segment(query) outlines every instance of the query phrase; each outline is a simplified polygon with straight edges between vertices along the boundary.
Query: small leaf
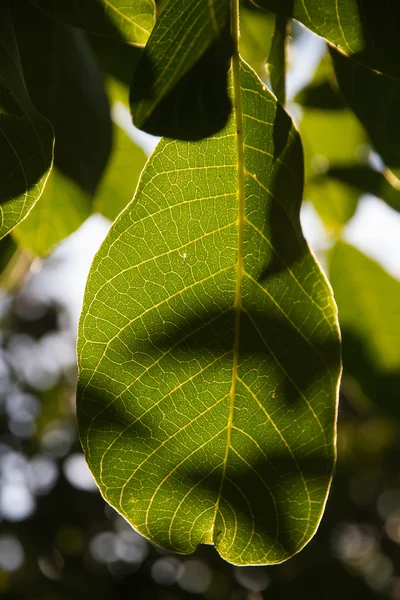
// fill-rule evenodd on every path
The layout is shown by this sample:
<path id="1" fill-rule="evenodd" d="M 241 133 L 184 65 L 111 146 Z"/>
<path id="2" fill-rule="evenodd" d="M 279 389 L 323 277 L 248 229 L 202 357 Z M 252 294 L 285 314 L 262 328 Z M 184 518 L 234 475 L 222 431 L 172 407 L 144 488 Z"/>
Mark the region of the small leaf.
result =
<path id="1" fill-rule="evenodd" d="M 54 161 L 55 168 L 49 180 L 47 188 L 34 210 L 14 234 L 20 245 L 40 256 L 47 254 L 55 244 L 77 229 L 90 214 L 92 198 L 102 174 L 111 149 L 111 124 L 109 106 L 101 75 L 89 46 L 82 32 L 48 18 L 39 11 L 25 3 L 19 3 L 15 9 L 16 34 L 20 41 L 21 57 L 28 89 L 36 106 L 52 123 L 56 138 Z"/>
<path id="2" fill-rule="evenodd" d="M 244 5 L 240 8 L 240 55 L 256 72 L 262 80 L 266 75 L 266 63 L 270 50 L 275 22 L 275 17 L 264 11 L 253 9 L 251 10 Z"/>
<path id="3" fill-rule="evenodd" d="M 54 168 L 49 178 L 45 189 L 39 201 L 25 220 L 13 230 L 13 235 L 20 246 L 29 250 L 35 255 L 42 257 L 47 255 L 54 246 L 77 229 L 92 213 L 90 197 L 71 179 L 63 174 L 61 170 Z"/>
<path id="4" fill-rule="evenodd" d="M 357 207 L 360 192 L 342 180 L 329 176 L 330 169 L 352 166 L 359 166 L 363 149 L 367 141 L 365 132 L 352 112 L 343 107 L 343 103 L 335 88 L 334 76 L 329 56 L 325 54 L 311 83 L 295 97 L 296 102 L 303 102 L 303 114 L 300 124 L 300 131 L 304 145 L 305 157 L 306 187 L 304 197 L 312 202 L 323 222 L 335 235 L 339 234 L 342 227 L 354 214 Z M 324 90 L 323 97 L 326 102 L 321 102 L 320 90 Z"/>
<path id="5" fill-rule="evenodd" d="M 375 171 L 370 167 L 365 165 L 355 165 L 351 166 L 335 167 L 328 170 L 326 176 L 342 182 L 358 191 L 358 194 L 373 194 L 384 201 L 395 210 L 400 211 L 400 182 L 393 177 L 387 170 L 383 173 Z"/>
<path id="6" fill-rule="evenodd" d="M 30 0 L 33 4 L 42 10 L 48 15 L 75 27 L 86 29 L 91 32 L 100 35 L 142 46 L 146 43 L 155 22 L 155 5 L 154 0 L 81 0 L 77 1 L 65 0 Z"/>
<path id="7" fill-rule="evenodd" d="M 399 401 L 400 377 L 400 313 L 399 308 L 400 282 L 392 277 L 378 264 L 351 246 L 339 242 L 332 251 L 330 258 L 329 274 L 338 306 L 343 338 L 343 359 L 345 370 L 359 381 L 365 394 L 375 401 L 381 409 L 387 410 L 398 417 L 400 413 Z"/>
<path id="8" fill-rule="evenodd" d="M 14 11 L 16 22 L 16 31 L 20 46 L 21 58 L 27 85 L 36 108 L 49 119 L 53 126 L 56 138 L 55 163 L 58 168 L 89 194 L 93 194 L 104 169 L 111 148 L 111 122 L 109 104 L 104 88 L 103 79 L 89 45 L 83 33 L 47 17 L 26 3 L 18 3 Z"/>
<path id="9" fill-rule="evenodd" d="M 135 144 L 123 130 L 118 125 L 114 125 L 113 146 L 111 157 L 95 196 L 93 210 L 102 214 L 109 219 L 113 221 L 131 200 L 134 194 L 141 171 L 146 161 L 146 156 L 142 149 Z"/>
<path id="10" fill-rule="evenodd" d="M 213 137 L 194 143 L 163 139 L 144 169 L 134 201 L 120 214 L 95 258 L 88 280 L 80 326 L 78 347 L 79 367 L 78 416 L 82 444 L 90 467 L 105 498 L 143 535 L 168 549 L 189 554 L 201 543 L 214 543 L 222 557 L 235 564 L 271 564 L 285 560 L 303 547 L 314 533 L 322 514 L 331 479 L 335 452 L 335 415 L 340 362 L 336 312 L 330 289 L 302 236 L 299 219 L 303 173 L 300 139 L 290 119 L 252 70 L 235 56 L 229 79 L 229 92 L 235 110 L 226 127 Z"/>
<path id="11" fill-rule="evenodd" d="M 133 122 L 138 128 L 155 135 L 188 140 L 200 139 L 218 131 L 226 124 L 231 108 L 226 92 L 227 75 L 232 49 L 229 27 L 229 0 L 182 0 L 178 2 L 170 2 L 162 13 L 139 60 L 133 79 L 131 90 L 131 107 Z"/>
<path id="12" fill-rule="evenodd" d="M 287 31 L 288 23 L 286 17 L 277 14 L 270 52 L 268 58 L 268 71 L 272 89 L 280 103 L 284 106 L 286 99 L 286 53 Z"/>
<path id="13" fill-rule="evenodd" d="M 336 75 L 340 90 L 347 103 L 354 112 L 365 128 L 377 151 L 382 157 L 387 166 L 393 171 L 396 176 L 400 178 L 400 148 L 399 144 L 400 128 L 400 116 L 398 108 L 400 103 L 400 80 L 377 73 L 351 60 L 332 50 L 331 53 Z"/>
<path id="14" fill-rule="evenodd" d="M 21 65 L 19 51 L 8 1 L 0 2 L 0 183 L 0 239 L 4 236 L 26 217 L 42 193 L 52 165 L 54 136 L 50 123 L 35 109 L 28 94 Z"/>
<path id="15" fill-rule="evenodd" d="M 298 20 L 311 30 L 338 48 L 341 53 L 354 58 L 359 62 L 374 69 L 395 77 L 400 77 L 400 65 L 398 58 L 400 51 L 400 4 L 391 0 L 381 0 L 377 2 L 371 2 L 356 0 L 303 0 L 252 0 L 254 4 L 274 13 Z"/>

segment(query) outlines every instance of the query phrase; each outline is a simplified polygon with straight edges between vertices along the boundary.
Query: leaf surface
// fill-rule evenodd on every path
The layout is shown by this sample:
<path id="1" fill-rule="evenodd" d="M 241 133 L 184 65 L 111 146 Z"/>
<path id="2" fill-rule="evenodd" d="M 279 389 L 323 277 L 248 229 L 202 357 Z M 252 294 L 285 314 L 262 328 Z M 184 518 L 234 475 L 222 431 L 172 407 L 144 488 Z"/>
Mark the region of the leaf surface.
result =
<path id="1" fill-rule="evenodd" d="M 332 233 L 338 234 L 343 226 L 354 214 L 358 203 L 360 192 L 358 188 L 341 179 L 330 175 L 330 169 L 348 167 L 360 168 L 367 141 L 367 137 L 364 130 L 353 113 L 346 106 L 336 88 L 333 70 L 329 54 L 325 54 L 310 84 L 295 97 L 295 101 L 302 105 L 303 113 L 300 125 L 300 131 L 305 151 L 305 177 L 306 185 L 304 197 L 312 202 L 320 217 Z"/>
<path id="2" fill-rule="evenodd" d="M 231 109 L 226 90 L 227 75 L 232 48 L 229 30 L 229 0 L 182 0 L 178 2 L 170 2 L 160 16 L 135 69 L 130 94 L 132 117 L 135 125 L 151 134 L 179 139 L 191 140 L 205 137 L 221 129 L 226 123 Z"/>
<path id="3" fill-rule="evenodd" d="M 223 558 L 238 565 L 280 563 L 306 545 L 320 521 L 331 479 L 335 452 L 335 414 L 340 362 L 336 310 L 329 287 L 302 236 L 299 220 L 303 172 L 301 142 L 292 122 L 251 69 L 235 57 L 229 79 L 229 93 L 236 108 L 224 130 L 207 139 L 192 143 L 162 139 L 143 171 L 135 199 L 116 220 L 95 259 L 88 280 L 79 331 L 78 351 L 79 369 L 78 412 L 81 439 L 89 465 L 104 496 L 138 531 L 164 548 L 189 554 L 201 543 L 214 544 Z"/>
<path id="4" fill-rule="evenodd" d="M 400 51 L 400 4 L 391 0 L 381 0 L 377 2 L 358 0 L 251 0 L 257 5 L 277 14 L 293 18 L 301 22 L 308 28 L 338 48 L 341 53 L 354 58 L 359 62 L 369 67 L 396 77 L 400 77 L 400 68 L 398 58 Z"/>
<path id="5" fill-rule="evenodd" d="M 265 11 L 249 8 L 244 3 L 240 10 L 240 56 L 254 69 L 262 80 L 266 74 L 266 63 L 270 50 L 275 23 L 275 16 Z"/>
<path id="6" fill-rule="evenodd" d="M 387 273 L 382 267 L 352 246 L 342 243 L 337 243 L 330 256 L 329 273 L 339 311 L 339 315 L 343 336 L 343 361 L 345 370 L 359 381 L 365 394 L 375 401 L 379 407 L 399 416 L 400 365 L 400 313 L 399 308 L 400 282 Z"/>
<path id="7" fill-rule="evenodd" d="M 52 165 L 54 136 L 50 123 L 36 110 L 27 91 L 21 64 L 18 46 L 15 36 L 14 25 L 8 1 L 0 3 L 0 184 L 0 239 L 25 218 L 42 193 Z"/>
<path id="8" fill-rule="evenodd" d="M 33 4 L 50 16 L 73 26 L 86 29 L 90 32 L 138 45 L 144 46 L 154 25 L 155 19 L 155 5 L 154 0 L 81 0 L 77 1 L 65 0 L 30 0 Z"/>
<path id="9" fill-rule="evenodd" d="M 92 211 L 92 199 L 106 164 L 111 148 L 111 127 L 110 110 L 101 75 L 90 47 L 82 32 L 48 18 L 29 4 L 19 3 L 14 11 L 17 37 L 20 42 L 21 58 L 28 90 L 36 107 L 51 122 L 55 135 L 54 169 L 42 197 L 29 216 L 14 233 L 20 245 L 40 256 L 47 254 L 55 244 L 77 229 Z"/>
<path id="10" fill-rule="evenodd" d="M 270 51 L 268 58 L 268 71 L 272 89 L 278 100 L 284 107 L 286 98 L 286 48 L 288 23 L 286 17 L 277 14 Z"/>
<path id="11" fill-rule="evenodd" d="M 388 167 L 400 178 L 400 147 L 399 143 L 400 129 L 400 117 L 398 108 L 400 103 L 400 80 L 373 71 L 351 60 L 332 50 L 331 53 L 336 76 L 340 90 L 347 103 L 365 128 L 374 146 Z"/>
<path id="12" fill-rule="evenodd" d="M 400 212 L 400 188 L 399 181 L 387 170 L 382 173 L 374 170 L 370 166 L 355 165 L 351 166 L 333 167 L 327 171 L 326 176 L 327 176 L 354 188 L 360 194 L 372 194 L 384 201 L 392 208 Z"/>

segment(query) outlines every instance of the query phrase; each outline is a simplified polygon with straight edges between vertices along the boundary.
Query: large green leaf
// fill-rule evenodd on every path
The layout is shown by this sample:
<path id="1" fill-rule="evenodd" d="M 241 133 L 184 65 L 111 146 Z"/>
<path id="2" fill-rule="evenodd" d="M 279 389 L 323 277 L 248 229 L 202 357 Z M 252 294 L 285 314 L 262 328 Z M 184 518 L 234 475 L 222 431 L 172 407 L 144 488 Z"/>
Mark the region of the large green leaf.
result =
<path id="1" fill-rule="evenodd" d="M 137 45 L 145 45 L 155 22 L 155 5 L 154 0 L 81 0 L 77 1 L 71 0 L 31 0 L 31 2 L 50 16 L 65 22 L 70 25 L 86 29 L 91 32 L 101 35 L 121 40 Z"/>
<path id="2" fill-rule="evenodd" d="M 192 552 L 199 543 L 213 543 L 223 558 L 238 565 L 282 562 L 304 546 L 316 530 L 322 514 L 331 479 L 335 452 L 335 415 L 340 362 L 336 310 L 329 287 L 302 236 L 299 220 L 303 173 L 301 141 L 292 122 L 253 71 L 234 56 L 228 91 L 236 108 L 226 127 L 220 133 L 196 143 L 162 139 L 144 170 L 134 200 L 118 218 L 94 260 L 88 280 L 79 330 L 78 354 L 79 366 L 78 417 L 85 456 L 104 497 L 141 533 L 163 547 L 183 553 Z"/>
<path id="3" fill-rule="evenodd" d="M 341 91 L 346 101 L 363 125 L 376 149 L 387 165 L 396 175 L 400 178 L 400 146 L 399 142 L 400 130 L 400 115 L 399 111 L 400 99 L 400 81 L 396 79 L 373 71 L 351 60 L 332 50 L 331 53 L 338 83 Z"/>
<path id="4" fill-rule="evenodd" d="M 345 370 L 359 381 L 365 394 L 375 401 L 381 409 L 385 409 L 399 416 L 400 412 L 399 401 L 400 379 L 400 312 L 399 308 L 400 282 L 392 277 L 380 266 L 353 247 L 340 242 L 334 247 L 330 259 L 330 280 L 334 289 L 343 336 L 343 360 Z"/>
<path id="5" fill-rule="evenodd" d="M 0 239 L 4 236 L 26 216 L 40 196 L 46 183 L 53 161 L 53 132 L 50 124 L 33 106 L 27 90 L 21 65 L 17 41 L 15 37 L 14 26 L 8 1 L 2 1 L 0 5 L 0 173 Z"/>
<path id="6" fill-rule="evenodd" d="M 398 58 L 400 51 L 400 4 L 391 0 L 381 0 L 377 2 L 361 0 L 251 0 L 257 5 L 275 13 L 296 19 L 338 48 L 342 53 L 355 58 L 363 64 L 393 76 L 400 77 L 400 65 Z"/>
<path id="7" fill-rule="evenodd" d="M 25 2 L 19 2 L 15 10 L 17 36 L 20 41 L 21 57 L 28 89 L 36 106 L 51 122 L 55 133 L 54 171 L 38 204 L 29 216 L 14 233 L 20 244 L 40 256 L 46 254 L 55 244 L 74 231 L 91 214 L 91 201 L 103 172 L 111 147 L 111 124 L 108 100 L 105 93 L 102 77 L 89 46 L 82 32 L 52 20 Z"/>
<path id="8" fill-rule="evenodd" d="M 190 140 L 205 137 L 219 130 L 226 124 L 230 111 L 230 104 L 226 91 L 226 82 L 232 48 L 229 31 L 229 0 L 182 0 L 170 2 L 160 16 L 136 67 L 131 88 L 131 106 L 133 121 L 136 126 L 152 134 Z"/>

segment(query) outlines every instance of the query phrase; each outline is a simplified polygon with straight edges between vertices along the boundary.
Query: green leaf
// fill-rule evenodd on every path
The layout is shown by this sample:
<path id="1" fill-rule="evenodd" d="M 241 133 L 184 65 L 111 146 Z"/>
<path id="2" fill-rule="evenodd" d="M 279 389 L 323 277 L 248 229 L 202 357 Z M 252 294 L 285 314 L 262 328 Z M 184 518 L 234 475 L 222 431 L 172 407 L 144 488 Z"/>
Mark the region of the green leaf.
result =
<path id="1" fill-rule="evenodd" d="M 113 146 L 113 151 L 108 165 L 95 196 L 94 204 L 93 208 L 94 212 L 99 212 L 112 221 L 116 218 L 119 213 L 124 209 L 131 200 L 134 194 L 141 171 L 144 166 L 147 157 L 141 148 L 137 146 L 119 126 L 114 125 Z"/>
<path id="2" fill-rule="evenodd" d="M 280 103 L 284 106 L 286 99 L 286 51 L 287 31 L 288 23 L 286 18 L 279 15 L 276 18 L 275 25 L 270 52 L 268 58 L 268 71 L 272 89 Z"/>
<path id="3" fill-rule="evenodd" d="M 359 166 L 367 139 L 363 128 L 351 111 L 341 107 L 343 103 L 335 88 L 335 82 L 329 55 L 324 55 L 312 82 L 296 96 L 295 101 L 303 103 L 303 114 L 300 124 L 300 131 L 304 145 L 306 182 L 305 199 L 311 200 L 323 222 L 335 235 L 339 234 L 342 227 L 355 213 L 360 194 L 359 190 L 342 180 L 330 176 L 330 169 L 352 166 Z"/>
<path id="4" fill-rule="evenodd" d="M 77 1 L 67 0 L 30 0 L 33 4 L 50 16 L 73 26 L 85 29 L 93 33 L 141 46 L 145 44 L 155 23 L 155 5 L 154 0 L 81 0 Z"/>
<path id="5" fill-rule="evenodd" d="M 21 58 L 27 85 L 35 105 L 52 123 L 56 135 L 55 154 L 55 164 L 66 175 L 72 179 L 89 194 L 94 193 L 108 158 L 111 145 L 111 122 L 109 105 L 102 77 L 90 47 L 83 33 L 47 17 L 26 3 L 19 3 L 15 9 L 16 21 L 16 32 L 20 44 Z"/>
<path id="6" fill-rule="evenodd" d="M 132 81 L 134 71 L 143 49 L 126 44 L 122 45 L 116 41 L 106 38 L 94 35 L 87 35 L 88 39 L 97 61 L 106 79 L 110 76 L 115 80 L 128 87 L 127 100 L 129 95 L 129 87 Z"/>
<path id="7" fill-rule="evenodd" d="M 334 167 L 328 170 L 326 175 L 343 183 L 354 188 L 358 193 L 373 194 L 384 201 L 395 210 L 400 211 L 400 182 L 388 171 L 380 173 L 365 165 L 353 166 Z"/>
<path id="8" fill-rule="evenodd" d="M 28 89 L 36 106 L 52 123 L 56 138 L 54 160 L 55 168 L 40 201 L 30 215 L 14 234 L 20 245 L 40 256 L 47 254 L 53 246 L 75 230 L 90 215 L 92 198 L 101 177 L 111 149 L 111 124 L 109 106 L 101 75 L 89 46 L 82 32 L 48 18 L 39 11 L 25 3 L 19 3 L 15 9 L 17 37 L 20 41 L 21 57 Z"/>
<path id="9" fill-rule="evenodd" d="M 3 293 L 10 294 L 16 294 L 25 286 L 29 277 L 33 258 L 29 252 L 19 248 L 11 236 L 6 236 L 0 240 L 0 289 Z"/>
<path id="10" fill-rule="evenodd" d="M 400 129 L 400 116 L 398 108 L 400 103 L 400 81 L 373 71 L 348 59 L 337 52 L 331 51 L 335 72 L 341 93 L 366 130 L 377 151 L 382 157 L 388 167 L 394 172 L 396 176 L 400 178 L 400 147 L 399 143 Z"/>
<path id="11" fill-rule="evenodd" d="M 343 338 L 343 361 L 345 370 L 359 381 L 365 394 L 375 401 L 379 407 L 399 416 L 400 362 L 400 313 L 399 308 L 400 282 L 392 277 L 378 264 L 351 246 L 338 242 L 331 253 L 329 273 L 338 306 Z"/>
<path id="12" fill-rule="evenodd" d="M 253 71 L 234 55 L 228 88 L 235 111 L 224 130 L 206 140 L 188 143 L 163 138 L 144 169 L 134 201 L 118 217 L 93 262 L 86 289 L 78 342 L 79 377 L 78 412 L 81 440 L 90 467 L 105 499 L 141 533 L 166 549 L 190 553 L 201 543 L 214 544 L 223 558 L 238 565 L 279 563 L 301 549 L 315 532 L 321 517 L 331 479 L 335 452 L 335 418 L 340 359 L 336 311 L 329 286 L 303 238 L 299 221 L 303 173 L 300 139 L 290 119 Z"/>
<path id="13" fill-rule="evenodd" d="M 8 1 L 3 1 L 0 5 L 0 174 L 0 239 L 24 219 L 40 196 L 46 183 L 52 165 L 54 136 L 51 125 L 34 107 L 27 91 L 20 60 L 18 45 L 15 36 L 14 25 Z"/>
<path id="14" fill-rule="evenodd" d="M 90 197 L 71 179 L 63 174 L 61 170 L 55 168 L 50 175 L 45 189 L 39 201 L 25 220 L 13 230 L 13 235 L 20 246 L 29 250 L 35 255 L 42 257 L 47 255 L 54 246 L 77 229 L 90 215 L 92 210 Z"/>
<path id="15" fill-rule="evenodd" d="M 369 2 L 358 0 L 252 0 L 256 5 L 274 13 L 295 19 L 301 22 L 308 28 L 338 48 L 341 53 L 354 58 L 361 63 L 392 76 L 400 77 L 400 65 L 398 58 L 400 51 L 400 4 L 391 0 L 381 0 L 377 2 Z"/>
<path id="16" fill-rule="evenodd" d="M 226 91 L 227 74 L 232 50 L 229 29 L 229 0 L 182 0 L 178 2 L 170 2 L 160 16 L 136 67 L 131 88 L 131 108 L 133 121 L 136 126 L 151 134 L 186 140 L 200 139 L 218 131 L 226 124 L 231 108 Z"/>
<path id="17" fill-rule="evenodd" d="M 275 17 L 263 11 L 254 9 L 250 10 L 243 5 L 240 11 L 240 54 L 245 61 L 251 66 L 262 79 L 266 77 L 266 61 L 270 51 L 271 44 L 275 22 Z"/>

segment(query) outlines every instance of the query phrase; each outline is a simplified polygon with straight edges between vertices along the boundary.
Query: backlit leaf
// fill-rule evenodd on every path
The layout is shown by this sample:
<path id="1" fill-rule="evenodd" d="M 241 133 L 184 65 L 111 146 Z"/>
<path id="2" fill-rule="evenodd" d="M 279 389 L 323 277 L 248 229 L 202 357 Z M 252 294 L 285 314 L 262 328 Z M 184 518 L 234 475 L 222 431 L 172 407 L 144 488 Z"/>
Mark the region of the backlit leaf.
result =
<path id="1" fill-rule="evenodd" d="M 329 273 L 338 307 L 343 337 L 343 361 L 345 370 L 359 381 L 365 394 L 375 401 L 379 407 L 399 416 L 400 362 L 400 312 L 399 308 L 400 282 L 387 273 L 382 267 L 353 247 L 340 242 L 334 247 L 330 259 Z"/>
<path id="2" fill-rule="evenodd" d="M 275 16 L 263 11 L 254 9 L 250 10 L 244 5 L 240 8 L 240 54 L 245 61 L 251 66 L 262 79 L 266 76 L 266 62 L 269 54 L 275 22 Z"/>
<path id="3" fill-rule="evenodd" d="M 39 201 L 25 220 L 13 230 L 13 235 L 20 246 L 29 250 L 35 255 L 42 257 L 48 254 L 54 246 L 77 229 L 88 217 L 92 213 L 90 197 L 71 179 L 63 174 L 61 170 L 54 168 L 50 175 L 45 189 Z"/>
<path id="4" fill-rule="evenodd" d="M 295 97 L 295 101 L 302 103 L 303 112 L 300 128 L 305 154 L 305 177 L 306 185 L 304 197 L 312 202 L 324 223 L 333 233 L 338 234 L 345 223 L 352 217 L 355 212 L 360 194 L 360 191 L 343 180 L 330 176 L 330 169 L 352 166 L 360 166 L 367 140 L 364 130 L 352 112 L 348 110 L 334 87 L 335 83 L 330 58 L 328 54 L 323 58 L 311 83 Z"/>
<path id="5" fill-rule="evenodd" d="M 345 55 L 351 56 L 361 63 L 392 76 L 400 77 L 400 65 L 398 58 L 400 51 L 400 4 L 391 0 L 381 0 L 377 2 L 358 0 L 251 0 L 257 5 L 277 14 L 292 17 L 301 22 L 308 28 L 335 46 Z"/>
<path id="6" fill-rule="evenodd" d="M 286 99 L 286 53 L 287 33 L 288 23 L 286 17 L 277 14 L 270 52 L 268 58 L 268 72 L 272 89 L 280 103 L 284 106 Z"/>
<path id="7" fill-rule="evenodd" d="M 14 233 L 20 244 L 39 256 L 47 254 L 55 244 L 77 229 L 91 213 L 93 196 L 103 172 L 111 147 L 111 129 L 110 110 L 101 75 L 90 47 L 82 32 L 48 18 L 29 4 L 19 3 L 16 13 L 16 34 L 20 41 L 21 57 L 28 89 L 35 105 L 51 122 L 55 135 L 54 171 L 40 200 L 30 215 Z"/>
<path id="8" fill-rule="evenodd" d="M 33 4 L 52 17 L 74 26 L 86 29 L 90 32 L 138 45 L 144 45 L 147 40 L 154 25 L 155 17 L 155 4 L 153 0 L 30 0 Z"/>
<path id="9" fill-rule="evenodd" d="M 131 108 L 133 121 L 136 126 L 152 134 L 187 140 L 198 139 L 216 132 L 226 124 L 230 111 L 230 103 L 226 91 L 226 83 L 232 49 L 229 28 L 229 0 L 181 0 L 169 3 L 160 16 L 136 67 L 131 88 Z"/>
<path id="10" fill-rule="evenodd" d="M 143 171 L 135 199 L 116 220 L 93 262 L 86 290 L 78 343 L 79 371 L 78 416 L 82 442 L 88 463 L 104 496 L 141 534 L 170 550 L 189 554 L 201 543 L 214 544 L 223 558 L 238 565 L 280 563 L 306 545 L 320 521 L 331 479 L 335 452 L 335 415 L 340 362 L 336 310 L 329 287 L 302 236 L 299 219 L 303 179 L 301 142 L 292 122 L 253 71 L 235 56 L 229 78 L 229 93 L 236 108 L 224 130 L 207 139 L 191 143 L 162 139 Z"/>
<path id="11" fill-rule="evenodd" d="M 334 167 L 328 170 L 327 176 L 354 188 L 358 193 L 371 194 L 376 196 L 384 201 L 392 208 L 400 212 L 400 182 L 387 170 L 383 173 L 374 170 L 370 167 L 365 165 L 353 166 Z"/>
<path id="12" fill-rule="evenodd" d="M 29 212 L 42 193 L 51 168 L 54 137 L 50 123 L 35 109 L 26 88 L 10 7 L 7 1 L 0 2 L 0 176 L 0 239 L 20 222 Z"/>
<path id="13" fill-rule="evenodd" d="M 354 112 L 366 130 L 377 151 L 382 157 L 387 166 L 394 172 L 396 176 L 400 178 L 400 147 L 399 143 L 400 129 L 400 117 L 398 109 L 400 102 L 400 80 L 373 71 L 343 56 L 339 52 L 331 51 L 336 75 L 340 90 L 347 103 Z"/>

